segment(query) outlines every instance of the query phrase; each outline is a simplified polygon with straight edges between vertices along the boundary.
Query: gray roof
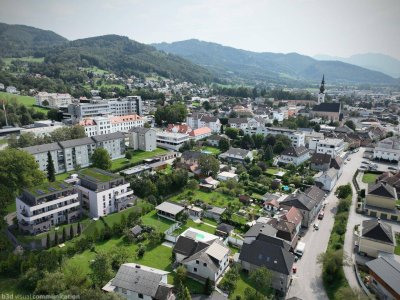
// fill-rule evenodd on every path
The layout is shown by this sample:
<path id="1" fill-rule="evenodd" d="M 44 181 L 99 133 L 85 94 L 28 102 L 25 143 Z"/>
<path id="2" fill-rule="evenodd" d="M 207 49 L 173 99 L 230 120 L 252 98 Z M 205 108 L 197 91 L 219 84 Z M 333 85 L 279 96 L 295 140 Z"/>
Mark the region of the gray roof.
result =
<path id="1" fill-rule="evenodd" d="M 136 236 L 137 235 L 141 233 L 142 231 L 142 227 L 138 225 L 134 226 L 134 227 L 130 229 L 131 233 Z"/>
<path id="2" fill-rule="evenodd" d="M 181 206 L 170 202 L 164 202 L 162 203 L 156 207 L 155 208 L 156 210 L 160 210 L 168 213 L 174 215 L 176 215 L 185 209 Z"/>
<path id="3" fill-rule="evenodd" d="M 239 148 L 231 148 L 225 152 L 222 154 L 220 154 L 224 157 L 228 156 L 239 156 L 243 158 L 243 159 L 247 156 L 250 151 L 251 150 L 247 150 Z"/>
<path id="4" fill-rule="evenodd" d="M 244 237 L 258 237 L 259 234 L 262 234 L 268 236 L 275 236 L 277 232 L 277 230 L 272 226 L 268 224 L 260 223 L 256 223 L 256 224 L 249 228 L 249 230 L 245 233 Z"/>
<path id="5" fill-rule="evenodd" d="M 248 119 L 246 118 L 231 118 L 229 119 L 228 120 L 228 124 L 241 124 L 248 123 Z"/>
<path id="6" fill-rule="evenodd" d="M 180 235 L 173 249 L 173 252 L 181 254 L 187 257 L 209 246 L 209 244 L 198 241 L 189 237 L 184 236 Z"/>
<path id="7" fill-rule="evenodd" d="M 370 194 L 383 197 L 392 198 L 395 200 L 397 199 L 396 189 L 388 184 L 387 184 L 380 182 L 379 182 L 375 184 L 369 184 L 368 189 L 368 194 Z"/>
<path id="8" fill-rule="evenodd" d="M 305 190 L 305 194 L 313 199 L 318 202 L 322 201 L 324 198 L 324 197 L 326 194 L 323 190 L 318 187 L 314 185 Z"/>
<path id="9" fill-rule="evenodd" d="M 276 272 L 287 275 L 291 274 L 292 269 L 294 261 L 294 255 L 285 248 L 273 243 L 267 241 L 261 240 L 256 240 L 251 243 L 252 244 L 244 243 L 242 247 L 239 258 L 241 260 L 257 266 L 264 266 L 269 269 Z"/>
<path id="10" fill-rule="evenodd" d="M 366 266 L 371 270 L 399 295 L 400 293 L 400 265 L 397 261 L 392 258 L 384 257 L 380 257 L 376 259 L 368 262 L 367 261 Z"/>
<path id="11" fill-rule="evenodd" d="M 84 138 L 76 139 L 59 142 L 62 148 L 68 148 L 85 145 L 92 144 L 96 143 L 90 137 L 86 137 Z"/>
<path id="12" fill-rule="evenodd" d="M 144 134 L 153 129 L 149 128 L 143 127 L 134 127 L 130 129 L 129 132 L 134 132 Z"/>
<path id="13" fill-rule="evenodd" d="M 310 211 L 314 208 L 313 207 L 317 205 L 317 202 L 313 199 L 302 192 L 300 192 L 296 194 L 290 194 L 287 198 L 279 203 L 285 205 L 289 206 L 293 206 L 299 209 Z"/>
<path id="14" fill-rule="evenodd" d="M 127 264 L 123 264 L 119 269 L 115 277 L 112 281 L 112 285 L 132 291 L 155 298 L 163 275 L 162 276 L 161 270 L 155 270 L 159 272 L 154 272 L 135 267 Z M 163 273 L 168 274 L 168 271 Z"/>
<path id="15" fill-rule="evenodd" d="M 217 226 L 216 230 L 226 233 L 230 233 L 234 228 L 233 226 L 228 224 L 222 223 Z"/>
<path id="16" fill-rule="evenodd" d="M 373 239 L 382 242 L 393 244 L 395 244 L 395 240 L 393 231 L 391 225 L 384 223 L 379 220 L 375 219 L 377 220 L 366 220 L 362 222 L 362 237 L 367 238 Z"/>
<path id="17" fill-rule="evenodd" d="M 125 138 L 125 135 L 121 132 L 115 132 L 113 133 L 100 135 L 94 136 L 92 138 L 94 141 L 99 142 L 107 141 L 117 139 L 121 139 Z"/>
<path id="18" fill-rule="evenodd" d="M 199 151 L 191 151 L 187 150 L 189 151 L 184 151 L 181 156 L 184 160 L 198 160 L 201 156 L 205 155 L 207 155 Z"/>
<path id="19" fill-rule="evenodd" d="M 282 156 L 283 155 L 294 157 L 300 157 L 308 153 L 309 151 L 306 147 L 302 146 L 296 147 L 291 146 L 287 148 L 282 152 Z"/>
<path id="20" fill-rule="evenodd" d="M 31 154 L 36 154 L 51 151 L 61 150 L 62 149 L 58 143 L 57 142 L 53 143 L 47 144 L 32 146 L 21 149 Z"/>
<path id="21" fill-rule="evenodd" d="M 206 211 L 209 211 L 207 212 L 213 213 L 218 215 L 222 215 L 225 212 L 226 208 L 222 208 L 214 206 Z"/>
<path id="22" fill-rule="evenodd" d="M 311 158 L 311 163 L 319 165 L 322 164 L 329 164 L 331 160 L 331 156 L 328 154 L 318 153 L 314 153 Z"/>
<path id="23" fill-rule="evenodd" d="M 330 168 L 330 169 L 324 172 L 321 176 L 325 176 L 324 175 L 332 179 L 337 178 L 338 174 L 338 170 L 334 168 Z"/>

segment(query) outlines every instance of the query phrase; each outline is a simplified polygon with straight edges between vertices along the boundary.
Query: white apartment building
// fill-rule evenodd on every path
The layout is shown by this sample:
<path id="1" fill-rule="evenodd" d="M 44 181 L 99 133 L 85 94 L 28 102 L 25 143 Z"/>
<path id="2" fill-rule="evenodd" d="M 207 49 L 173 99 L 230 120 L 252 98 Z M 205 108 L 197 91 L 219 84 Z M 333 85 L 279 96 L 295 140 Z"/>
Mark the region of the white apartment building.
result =
<path id="1" fill-rule="evenodd" d="M 99 116 L 105 116 L 109 115 L 122 116 L 135 114 L 142 115 L 142 100 L 140 96 L 129 96 L 124 98 L 94 101 L 91 103 L 76 103 L 68 105 L 68 112 L 71 116 L 73 122 L 75 123 L 79 122 L 84 119 Z"/>
<path id="2" fill-rule="evenodd" d="M 157 148 L 156 137 L 156 130 L 149 128 L 139 127 L 135 127 L 130 130 L 129 135 L 129 146 L 135 150 L 149 151 L 153 151 Z"/>
<path id="3" fill-rule="evenodd" d="M 130 184 L 125 182 L 124 178 L 119 175 L 95 168 L 82 169 L 78 174 L 79 183 L 76 187 L 78 191 L 83 210 L 86 211 L 91 218 L 98 218 L 121 210 L 129 206 L 135 199 L 133 192 L 130 188 Z"/>
<path id="4" fill-rule="evenodd" d="M 329 154 L 333 158 L 341 154 L 344 150 L 345 145 L 343 139 L 325 138 L 327 139 L 320 140 L 318 141 L 316 149 L 316 153 Z"/>
<path id="5" fill-rule="evenodd" d="M 158 148 L 159 147 L 176 151 L 179 151 L 180 147 L 186 142 L 189 141 L 190 138 L 188 134 L 178 133 L 163 131 L 157 131 L 156 136 L 156 140 Z"/>
<path id="6" fill-rule="evenodd" d="M 400 159 L 400 138 L 397 136 L 393 136 L 380 141 L 374 149 L 374 159 L 381 159 L 398 162 Z"/>
<path id="7" fill-rule="evenodd" d="M 215 133 L 220 133 L 221 125 L 220 121 L 217 117 L 208 115 L 201 113 L 194 113 L 188 116 L 187 117 L 187 125 L 193 129 L 196 129 L 204 127 L 208 127 Z"/>
<path id="8" fill-rule="evenodd" d="M 20 196 L 16 197 L 16 205 L 18 224 L 20 230 L 25 233 L 36 234 L 47 231 L 52 227 L 61 224 L 74 222 L 80 218 L 80 204 L 77 193 L 72 185 L 64 182 L 50 182 L 24 190 Z"/>
<path id="9" fill-rule="evenodd" d="M 39 92 L 35 97 L 36 101 L 36 105 L 41 106 L 56 108 L 63 107 L 68 107 L 68 105 L 72 103 L 73 98 L 70 94 L 66 93 L 55 93 Z"/>
<path id="10" fill-rule="evenodd" d="M 42 120 L 40 121 L 34 121 L 34 124 L 28 125 L 30 126 L 25 126 L 25 128 L 21 129 L 21 133 L 32 133 L 36 136 L 38 137 L 40 136 L 41 137 L 49 135 L 54 131 L 60 128 L 66 127 L 65 126 L 65 124 L 61 122 L 57 122 L 49 120 Z"/>
<path id="11" fill-rule="evenodd" d="M 91 118 L 87 118 L 79 122 L 79 125 L 83 126 L 85 130 L 86 136 L 90 137 L 92 136 L 117 132 L 127 132 L 133 128 L 138 127 L 143 127 L 147 119 L 144 117 L 140 117 L 139 115 L 133 114 L 134 115 L 116 116 L 99 116 Z"/>
<path id="12" fill-rule="evenodd" d="M 305 135 L 303 132 L 289 129 L 285 128 L 281 128 L 269 127 L 261 126 L 259 127 L 253 128 L 247 127 L 249 128 L 244 129 L 244 133 L 247 134 L 251 135 L 256 134 L 261 134 L 265 136 L 269 134 L 274 135 L 281 134 L 286 136 L 292 141 L 292 145 L 295 147 L 305 146 Z"/>

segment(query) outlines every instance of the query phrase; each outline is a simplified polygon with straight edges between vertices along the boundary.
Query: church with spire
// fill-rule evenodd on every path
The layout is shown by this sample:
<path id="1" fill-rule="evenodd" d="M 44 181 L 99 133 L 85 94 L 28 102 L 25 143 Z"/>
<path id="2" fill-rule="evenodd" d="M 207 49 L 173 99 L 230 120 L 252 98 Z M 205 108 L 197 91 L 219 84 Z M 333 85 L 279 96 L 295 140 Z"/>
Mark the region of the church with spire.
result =
<path id="1" fill-rule="evenodd" d="M 318 117 L 328 121 L 340 121 L 342 118 L 341 108 L 341 104 L 339 103 L 326 103 L 325 100 L 325 80 L 324 75 L 323 75 L 319 91 L 318 96 L 317 104 L 315 105 L 310 113 L 310 116 L 314 118 Z"/>
<path id="2" fill-rule="evenodd" d="M 318 104 L 324 103 L 325 97 L 325 83 L 324 76 L 323 74 L 322 81 L 320 86 L 320 90 L 318 94 Z"/>

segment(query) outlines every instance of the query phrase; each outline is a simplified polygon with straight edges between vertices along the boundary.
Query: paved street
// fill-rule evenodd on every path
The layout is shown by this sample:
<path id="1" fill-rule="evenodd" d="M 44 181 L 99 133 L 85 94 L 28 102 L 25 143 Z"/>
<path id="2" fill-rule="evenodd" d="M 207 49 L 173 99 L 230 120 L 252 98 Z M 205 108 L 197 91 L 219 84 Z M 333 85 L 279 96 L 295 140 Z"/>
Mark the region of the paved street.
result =
<path id="1" fill-rule="evenodd" d="M 323 220 L 319 222 L 320 231 L 314 231 L 311 227 L 302 241 L 306 243 L 306 249 L 302 258 L 296 263 L 297 269 L 297 274 L 294 273 L 292 285 L 287 295 L 287 298 L 294 297 L 298 297 L 305 300 L 318 299 L 328 299 L 322 283 L 321 265 L 317 264 L 317 256 L 321 253 L 325 252 L 333 225 L 334 221 L 334 213 L 335 213 L 338 200 L 333 191 L 327 197 L 328 204 L 325 209 L 325 215 Z M 350 155 L 351 160 L 346 162 L 342 176 L 339 179 L 335 188 L 337 187 L 351 182 L 354 174 L 362 161 L 363 152 L 361 149 L 359 152 Z"/>

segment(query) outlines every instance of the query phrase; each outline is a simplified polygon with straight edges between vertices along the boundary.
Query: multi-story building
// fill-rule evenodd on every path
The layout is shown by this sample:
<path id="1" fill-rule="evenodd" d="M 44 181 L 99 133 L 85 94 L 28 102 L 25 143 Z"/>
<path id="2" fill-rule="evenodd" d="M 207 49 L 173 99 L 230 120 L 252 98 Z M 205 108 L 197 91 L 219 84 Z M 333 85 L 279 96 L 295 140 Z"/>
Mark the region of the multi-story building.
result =
<path id="1" fill-rule="evenodd" d="M 156 136 L 156 142 L 158 147 L 164 148 L 176 151 L 178 151 L 183 144 L 188 141 L 189 141 L 190 138 L 188 134 L 177 133 L 164 131 L 157 131 Z"/>
<path id="2" fill-rule="evenodd" d="M 343 139 L 326 138 L 327 139 L 319 140 L 316 147 L 316 153 L 328 154 L 332 156 L 330 157 L 335 157 L 339 155 L 344 151 L 344 147 L 345 147 Z"/>
<path id="3" fill-rule="evenodd" d="M 253 135 L 254 134 L 261 134 L 265 136 L 270 135 L 268 134 L 275 135 L 281 134 L 286 136 L 292 141 L 292 145 L 295 147 L 305 146 L 305 135 L 303 132 L 289 129 L 285 128 L 281 128 L 269 127 L 261 126 L 259 127 L 253 128 L 247 127 L 244 131 L 245 134 Z"/>
<path id="4" fill-rule="evenodd" d="M 19 229 L 23 232 L 33 234 L 37 234 L 41 232 L 47 231 L 52 227 L 64 223 L 70 223 L 76 221 L 80 216 L 80 204 L 77 193 L 72 185 L 64 182 L 50 182 L 24 190 L 21 195 L 16 198 L 16 206 Z"/>
<path id="5" fill-rule="evenodd" d="M 92 218 L 96 218 L 107 215 L 114 212 L 117 212 L 125 208 L 134 201 L 133 191 L 129 188 L 130 184 L 125 182 L 124 178 L 119 175 L 95 168 L 82 169 L 78 174 L 78 178 L 80 179 L 79 184 L 76 185 L 83 210 Z"/>
<path id="6" fill-rule="evenodd" d="M 196 129 L 204 127 L 209 127 L 212 131 L 213 132 L 218 133 L 220 132 L 221 124 L 220 120 L 217 117 L 208 115 L 201 113 L 193 113 L 187 117 L 187 123 L 192 129 Z"/>
<path id="7" fill-rule="evenodd" d="M 147 119 L 135 114 L 132 115 L 118 116 L 99 116 L 85 119 L 79 122 L 79 125 L 83 126 L 85 130 L 86 136 L 92 136 L 111 133 L 118 132 L 127 132 L 131 129 L 137 127 L 143 127 Z"/>
<path id="8" fill-rule="evenodd" d="M 140 96 L 128 96 L 128 97 L 119 99 L 101 100 L 97 102 L 88 103 L 70 104 L 68 107 L 68 112 L 71 116 L 73 122 L 76 123 L 86 118 L 98 116 L 112 115 L 119 116 L 131 115 L 133 114 L 142 115 L 142 100 Z"/>
<path id="9" fill-rule="evenodd" d="M 400 138 L 393 136 L 395 137 L 390 137 L 383 140 L 379 142 L 378 143 L 374 150 L 374 159 L 381 159 L 391 161 L 396 161 L 396 162 L 400 160 Z"/>
<path id="10" fill-rule="evenodd" d="M 157 146 L 156 139 L 156 130 L 150 128 L 138 127 L 134 127 L 136 128 L 132 128 L 129 132 L 129 146 L 131 147 L 135 150 L 150 151 L 154 151 L 155 150 Z"/>
<path id="11" fill-rule="evenodd" d="M 67 93 L 63 94 L 55 93 L 39 92 L 35 97 L 36 101 L 36 105 L 41 106 L 56 108 L 63 107 L 67 107 L 72 103 L 73 97 L 69 94 Z"/>
<path id="12" fill-rule="evenodd" d="M 47 155 L 49 151 L 55 168 L 56 174 L 62 173 L 76 169 L 78 167 L 88 167 L 91 163 L 91 157 L 95 149 L 101 147 L 106 149 L 110 155 L 111 159 L 115 159 L 124 157 L 125 151 L 125 135 L 119 132 L 108 134 L 59 142 L 22 148 L 25 151 L 33 155 L 41 170 L 46 172 L 47 164 Z"/>

